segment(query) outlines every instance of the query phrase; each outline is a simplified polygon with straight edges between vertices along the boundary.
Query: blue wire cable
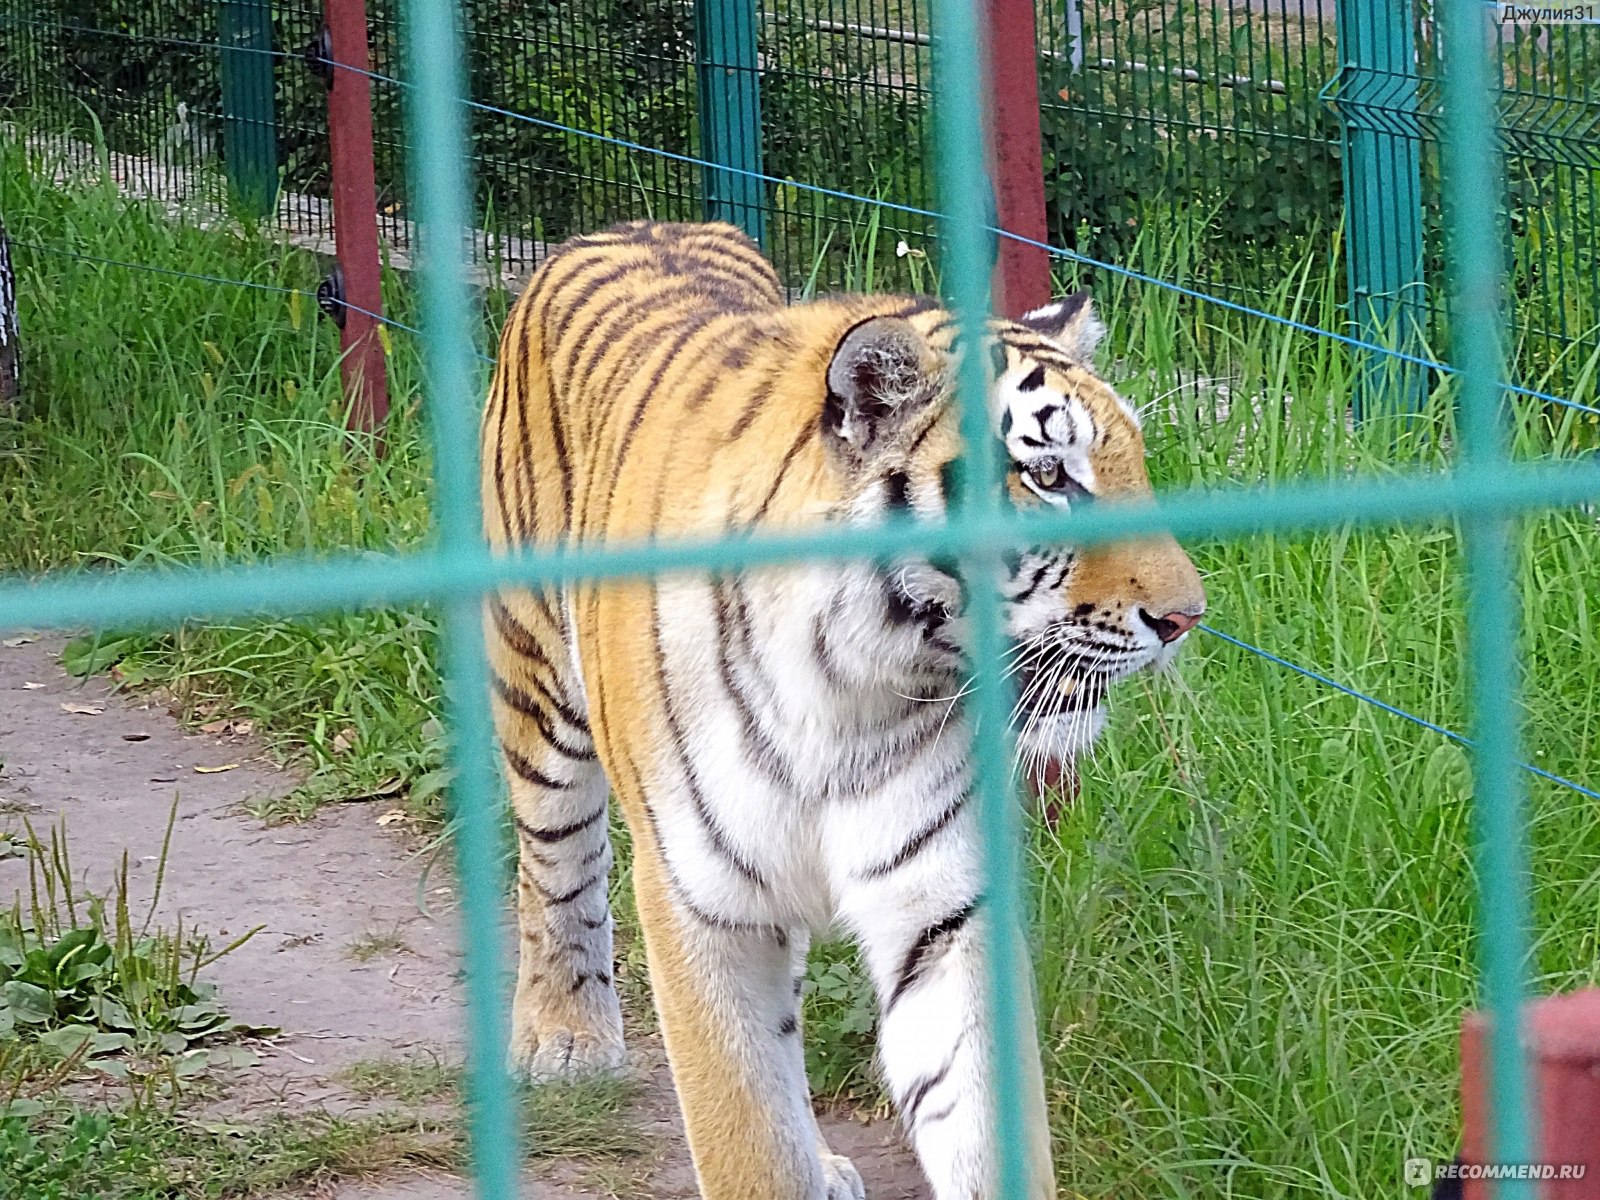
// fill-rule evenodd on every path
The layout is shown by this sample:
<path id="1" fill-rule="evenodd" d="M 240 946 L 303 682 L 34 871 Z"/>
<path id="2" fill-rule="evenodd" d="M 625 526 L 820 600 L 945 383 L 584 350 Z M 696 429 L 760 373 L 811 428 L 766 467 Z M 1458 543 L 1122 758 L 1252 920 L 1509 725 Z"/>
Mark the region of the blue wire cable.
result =
<path id="1" fill-rule="evenodd" d="M 1447 375 L 1459 372 L 1453 364 L 1409 353 L 1262 310 L 993 226 L 988 229 L 997 236 L 1044 251 L 1056 258 L 1109 273 L 1246 316 Z M 624 149 L 770 183 L 791 186 L 800 191 L 853 203 L 864 204 L 933 221 L 943 221 L 943 215 L 931 210 L 749 170 L 585 130 L 478 101 L 462 99 L 468 108 Z M 1503 382 L 1499 386 L 1506 392 L 1599 417 L 1600 408 L 1536 389 Z M 363 76 L 373 81 L 408 89 L 409 83 L 394 76 L 331 61 L 328 66 Z M 213 44 L 166 38 L 146 39 L 215 50 Z M 285 58 L 301 57 L 281 50 L 240 48 L 250 52 Z M 142 39 L 144 35 L 97 30 L 82 31 Z M 45 24 L 12 17 L 6 24 Z"/>
<path id="2" fill-rule="evenodd" d="M 1473 747 L 1474 743 L 1470 738 L 1337 681 L 1321 673 L 1288 660 L 1202 623 L 1200 628 L 1209 634 L 1284 668 L 1430 731 L 1463 746 Z M 1600 800 L 1600 793 L 1534 765 L 1524 762 L 1517 764 L 1525 771 L 1575 791 L 1591 799 Z"/>

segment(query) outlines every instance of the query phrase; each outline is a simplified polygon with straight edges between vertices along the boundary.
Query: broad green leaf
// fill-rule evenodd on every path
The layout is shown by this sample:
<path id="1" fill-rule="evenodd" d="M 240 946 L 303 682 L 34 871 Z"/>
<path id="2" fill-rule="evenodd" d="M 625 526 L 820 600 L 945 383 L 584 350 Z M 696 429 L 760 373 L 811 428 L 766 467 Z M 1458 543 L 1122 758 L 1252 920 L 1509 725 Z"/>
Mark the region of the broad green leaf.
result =
<path id="1" fill-rule="evenodd" d="M 101 995 L 91 997 L 88 1002 L 88 1009 L 100 1026 L 110 1030 L 131 1030 L 136 1027 L 132 1016 L 124 1005 L 113 997 Z"/>
<path id="2" fill-rule="evenodd" d="M 90 1054 L 97 1055 L 127 1052 L 135 1048 L 133 1039 L 130 1034 L 119 1032 L 96 1032 L 93 1036 Z"/>
<path id="3" fill-rule="evenodd" d="M 79 1024 L 70 1024 L 53 1029 L 41 1034 L 38 1039 L 40 1045 L 64 1058 L 75 1054 L 94 1038 L 95 1032 L 91 1027 Z"/>
<path id="4" fill-rule="evenodd" d="M 0 1006 L 8 1008 L 16 1022 L 26 1024 L 40 1024 L 52 1019 L 55 1014 L 55 1006 L 52 996 L 46 989 L 19 979 L 14 979 L 0 986 Z"/>

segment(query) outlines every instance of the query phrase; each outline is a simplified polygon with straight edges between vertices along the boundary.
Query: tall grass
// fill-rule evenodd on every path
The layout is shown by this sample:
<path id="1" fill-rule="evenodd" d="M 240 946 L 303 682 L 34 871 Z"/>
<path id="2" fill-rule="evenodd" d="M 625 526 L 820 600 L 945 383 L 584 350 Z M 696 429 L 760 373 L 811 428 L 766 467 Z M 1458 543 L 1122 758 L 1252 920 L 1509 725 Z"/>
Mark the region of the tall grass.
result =
<path id="1" fill-rule="evenodd" d="M 1196 635 L 1173 675 L 1124 685 L 1075 805 L 1033 844 L 1041 1016 L 1062 1179 L 1079 1195 L 1392 1196 L 1408 1154 L 1451 1154 L 1457 1137 L 1455 1028 L 1476 997 L 1477 928 L 1470 857 L 1470 776 L 1460 747 L 1210 636 Z M 0 554 L 18 569 L 413 547 L 428 536 L 427 461 L 413 423 L 417 372 L 412 346 L 398 334 L 391 363 L 398 408 L 387 461 L 374 467 L 342 434 L 332 331 L 300 300 L 64 260 L 18 247 L 29 357 L 27 402 L 0 436 Z M 1157 484 L 1264 484 L 1309 475 L 1358 487 L 1372 474 L 1448 464 L 1453 440 L 1446 380 L 1414 421 L 1349 424 L 1354 364 L 1337 344 L 1261 322 L 1227 318 L 1149 285 L 1110 283 L 1100 289 L 1115 382 L 1142 410 Z M 1451 522 L 1408 528 L 1194 544 L 1211 596 L 1211 624 L 1449 727 L 1465 726 L 1458 532 Z M 426 608 L 235 625 L 199 624 L 134 641 L 124 671 L 253 716 L 283 751 L 312 763 L 323 792 L 401 787 L 435 768 L 433 624 Z M 1522 523 L 1524 712 L 1529 761 L 1594 785 L 1600 780 L 1600 541 L 1593 512 L 1539 513 Z M 177 231 L 95 188 L 54 190 L 13 149 L 0 156 L 1 204 L 17 238 L 189 270 L 309 286 L 315 267 L 260 237 Z M 1600 974 L 1600 805 L 1529 777 L 1539 986 L 1572 987 Z M 828 953 L 813 970 L 808 1036 L 820 1091 L 870 1096 L 865 984 L 844 955 Z M 1516 452 L 1523 457 L 1565 455 L 1594 436 L 1580 416 L 1515 400 Z M 1308 264 L 1284 277 L 1269 307 L 1309 323 L 1340 327 L 1328 272 Z M 1186 247 L 1140 247 L 1142 269 L 1182 275 Z M 1594 404 L 1592 363 L 1579 399 Z"/>

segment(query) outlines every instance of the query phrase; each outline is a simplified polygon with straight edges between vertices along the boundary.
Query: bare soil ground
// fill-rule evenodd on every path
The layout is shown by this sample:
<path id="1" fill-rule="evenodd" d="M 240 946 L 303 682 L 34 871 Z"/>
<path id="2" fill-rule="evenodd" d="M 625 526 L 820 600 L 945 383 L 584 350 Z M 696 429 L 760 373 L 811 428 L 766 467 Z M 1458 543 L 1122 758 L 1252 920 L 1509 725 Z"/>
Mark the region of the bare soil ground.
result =
<path id="1" fill-rule="evenodd" d="M 424 1054 L 459 1063 L 464 1039 L 453 878 L 441 864 L 425 875 L 423 858 L 400 832 L 378 824 L 382 804 L 329 805 L 306 823 L 270 827 L 247 815 L 245 801 L 285 794 L 295 779 L 272 765 L 248 739 L 226 739 L 185 731 L 165 709 L 115 692 L 105 679 L 74 680 L 57 663 L 63 639 L 47 636 L 0 651 L 0 830 L 66 820 L 76 877 L 89 890 L 106 893 L 125 851 L 129 859 L 130 901 L 143 905 L 154 892 L 163 831 L 175 798 L 179 812 L 156 919 L 169 928 L 178 921 L 220 944 L 260 926 L 254 937 L 208 970 L 232 1015 L 248 1024 L 281 1027 L 282 1034 L 257 1045 L 261 1064 L 226 1076 L 203 1102 L 247 1118 L 278 1111 L 362 1111 L 373 1104 L 352 1093 L 340 1073 L 354 1064 Z M 627 1118 L 637 1126 L 644 1152 L 623 1166 L 542 1160 L 527 1170 L 522 1193 L 537 1200 L 576 1200 L 607 1196 L 694 1197 L 693 1177 L 659 1045 L 638 1046 L 643 1087 Z M 822 1123 L 833 1149 L 854 1158 L 873 1200 L 921 1200 L 928 1192 L 891 1123 L 829 1118 Z M 418 1171 L 344 1183 L 333 1194 L 340 1200 L 454 1200 L 471 1195 L 471 1184 L 450 1174 Z M 17 861 L 0 862 L 0 898 L 7 898 L 27 876 Z"/>

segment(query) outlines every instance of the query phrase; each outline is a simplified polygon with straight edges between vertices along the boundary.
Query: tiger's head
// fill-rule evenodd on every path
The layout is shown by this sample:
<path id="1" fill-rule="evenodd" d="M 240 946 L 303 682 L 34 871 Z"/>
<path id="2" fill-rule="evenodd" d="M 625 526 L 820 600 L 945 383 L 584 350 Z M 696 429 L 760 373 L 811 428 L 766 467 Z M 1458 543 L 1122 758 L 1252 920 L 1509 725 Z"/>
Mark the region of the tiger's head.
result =
<path id="1" fill-rule="evenodd" d="M 1009 648 L 1005 667 L 1015 680 L 1019 754 L 1034 780 L 1047 780 L 1091 744 L 1104 725 L 1103 698 L 1113 681 L 1149 667 L 1167 664 L 1205 611 L 1206 595 L 1196 568 L 1171 536 L 1163 534 L 1134 541 L 1076 549 L 1070 545 L 1029 546 L 1009 552 L 1001 592 Z M 1070 508 L 1150 497 L 1139 415 L 1094 371 L 1093 354 L 1105 331 L 1087 294 L 1080 292 L 1011 321 L 992 321 L 985 348 L 992 358 L 991 427 L 1003 453 L 1005 499 L 1015 508 Z M 912 309 L 858 320 L 843 331 L 831 352 L 823 417 L 825 440 L 846 489 L 846 510 L 863 523 L 898 508 L 927 519 L 941 519 L 950 503 L 951 470 L 961 453 L 959 406 L 955 398 L 955 321 L 941 308 Z M 888 583 L 902 615 L 919 624 L 930 654 L 954 647 L 948 667 L 971 669 L 960 656 L 962 587 L 952 573 L 926 560 L 896 562 Z"/>

